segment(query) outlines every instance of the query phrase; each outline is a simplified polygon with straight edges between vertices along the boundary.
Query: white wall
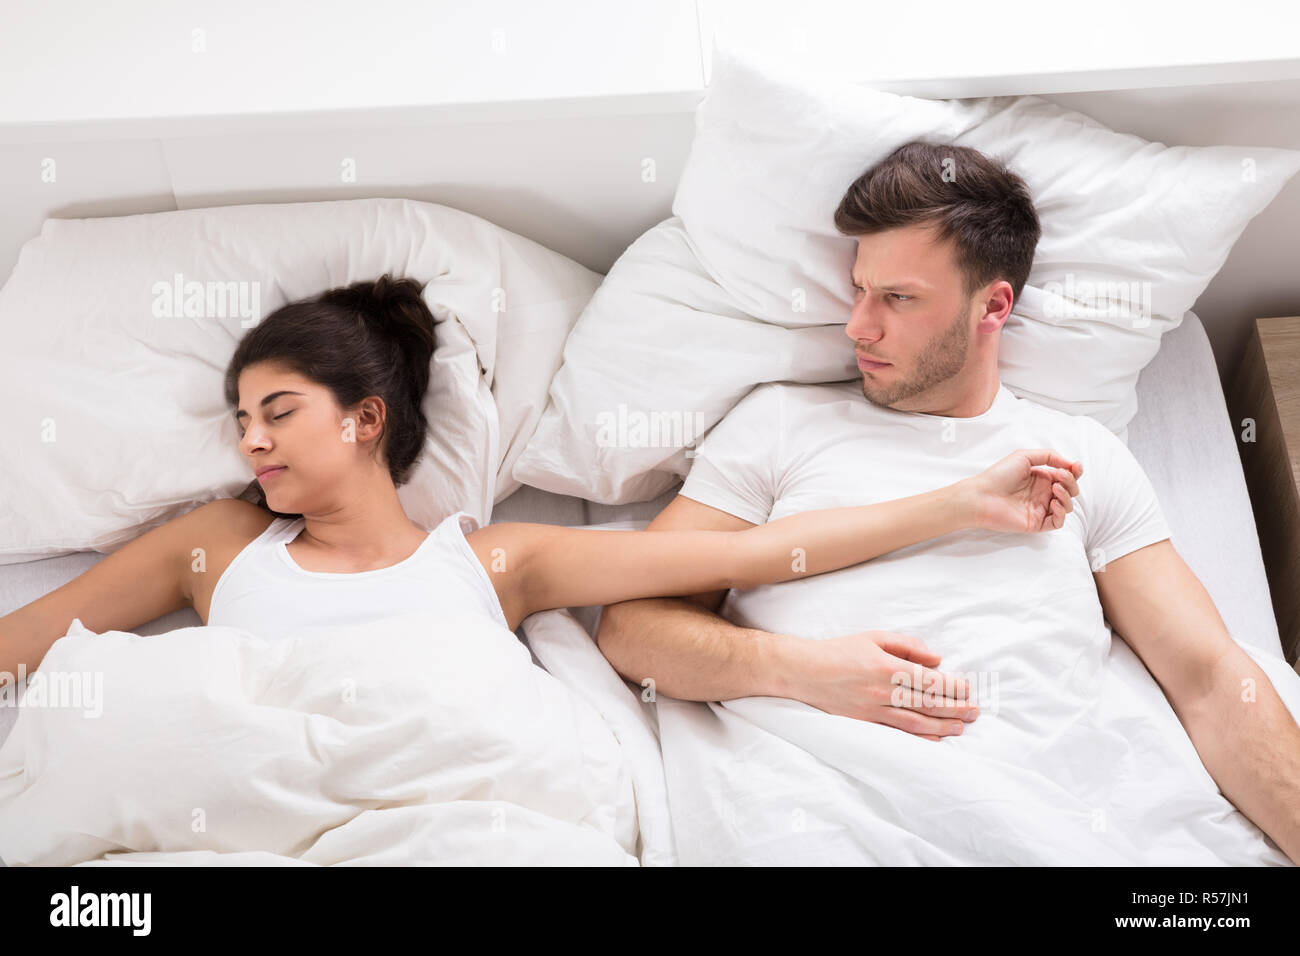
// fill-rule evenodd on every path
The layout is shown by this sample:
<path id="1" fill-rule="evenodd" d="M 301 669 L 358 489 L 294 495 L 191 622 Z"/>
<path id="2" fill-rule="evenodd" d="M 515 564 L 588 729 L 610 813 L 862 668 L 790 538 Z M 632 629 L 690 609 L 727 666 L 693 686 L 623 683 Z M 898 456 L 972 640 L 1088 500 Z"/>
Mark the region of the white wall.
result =
<path id="1" fill-rule="evenodd" d="M 593 0 L 273 0 L 5 0 L 0 7 L 0 122 L 7 124 L 59 124 L 325 112 L 623 95 L 697 88 L 703 84 L 695 0 L 650 0 L 633 4 Z"/>
<path id="2" fill-rule="evenodd" d="M 1138 88 L 1211 82 L 1300 77 L 1300 35 L 1295 0 L 1247 0 L 1190 4 L 1182 0 L 1088 0 L 1087 4 L 1028 0 L 903 0 L 698 0 L 707 81 L 712 37 L 785 60 L 791 66 L 806 65 L 893 92 L 940 98 Z"/>
<path id="3" fill-rule="evenodd" d="M 604 273 L 635 236 L 668 215 L 711 60 L 713 36 L 799 61 L 839 64 L 845 76 L 899 92 L 941 97 L 1037 92 L 1119 129 L 1168 144 L 1300 147 L 1300 32 L 1280 28 L 1278 2 L 1241 0 L 1211 19 L 1188 17 L 1182 6 L 1109 1 L 1084 7 L 1044 8 L 1009 0 L 983 5 L 953 2 L 916 4 L 679 0 L 610 5 L 596 0 L 456 2 L 276 3 L 140 0 L 104 5 L 82 0 L 2 0 L 0 33 L 0 276 L 5 276 L 46 217 L 110 216 L 221 204 L 402 196 L 456 206 L 521 233 Z M 1220 274 L 1197 303 L 1224 375 L 1232 375 L 1254 316 L 1300 313 L 1300 292 L 1294 274 L 1300 183 L 1294 181 L 1245 233 Z M 341 175 L 348 161 L 355 165 L 355 183 Z"/>

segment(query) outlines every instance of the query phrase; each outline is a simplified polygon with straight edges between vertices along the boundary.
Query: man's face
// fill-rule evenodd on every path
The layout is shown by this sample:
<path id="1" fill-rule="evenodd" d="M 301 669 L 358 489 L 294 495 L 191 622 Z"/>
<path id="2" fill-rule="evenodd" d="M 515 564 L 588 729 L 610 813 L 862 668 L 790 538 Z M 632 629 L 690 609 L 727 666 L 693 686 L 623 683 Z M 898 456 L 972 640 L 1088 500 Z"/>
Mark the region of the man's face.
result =
<path id="1" fill-rule="evenodd" d="M 938 244 L 933 227 L 914 225 L 860 237 L 853 270 L 854 304 L 845 332 L 854 342 L 863 378 L 863 394 L 872 404 L 918 412 L 951 400 L 961 388 L 975 333 L 975 318 L 972 303 L 980 299 L 965 297 L 962 278 L 947 243 Z M 888 364 L 872 365 L 869 360 Z"/>

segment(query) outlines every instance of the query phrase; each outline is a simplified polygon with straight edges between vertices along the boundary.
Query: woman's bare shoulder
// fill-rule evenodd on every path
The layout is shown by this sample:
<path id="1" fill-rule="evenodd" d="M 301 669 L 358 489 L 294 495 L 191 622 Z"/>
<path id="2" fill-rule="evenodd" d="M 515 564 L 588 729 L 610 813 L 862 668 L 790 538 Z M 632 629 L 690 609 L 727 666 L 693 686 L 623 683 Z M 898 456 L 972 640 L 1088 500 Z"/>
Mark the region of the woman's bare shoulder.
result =
<path id="1" fill-rule="evenodd" d="M 277 517 L 260 506 L 238 499 L 228 498 L 214 500 L 192 510 L 183 517 L 190 525 L 189 546 L 181 549 L 186 557 L 187 570 L 184 576 L 184 590 L 190 603 L 205 624 L 208 619 L 212 596 L 216 583 L 233 560 L 249 543 L 261 535 Z M 199 548 L 203 549 L 203 560 L 198 560 Z"/>
<path id="2" fill-rule="evenodd" d="M 228 528 L 242 533 L 243 529 L 257 529 L 253 537 L 261 534 L 272 521 L 276 520 L 276 516 L 265 509 L 239 498 L 219 498 L 199 506 L 191 512 L 199 522 L 210 525 L 215 529 Z"/>
<path id="3" fill-rule="evenodd" d="M 196 536 L 208 541 L 218 563 L 222 567 L 249 543 L 261 535 L 277 517 L 264 508 L 241 499 L 225 498 L 212 501 L 200 506 L 185 516 Z"/>

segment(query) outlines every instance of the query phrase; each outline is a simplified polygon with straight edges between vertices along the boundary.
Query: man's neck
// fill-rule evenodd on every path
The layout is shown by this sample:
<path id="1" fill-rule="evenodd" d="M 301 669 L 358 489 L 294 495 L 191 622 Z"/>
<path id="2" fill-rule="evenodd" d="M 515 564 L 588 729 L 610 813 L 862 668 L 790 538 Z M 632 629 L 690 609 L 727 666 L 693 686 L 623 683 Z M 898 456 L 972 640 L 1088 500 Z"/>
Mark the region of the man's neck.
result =
<path id="1" fill-rule="evenodd" d="M 984 414 L 990 410 L 1000 390 L 1001 384 L 996 374 L 976 387 L 955 391 L 950 394 L 927 396 L 916 396 L 924 407 L 895 406 L 897 410 L 948 418 L 973 418 Z"/>

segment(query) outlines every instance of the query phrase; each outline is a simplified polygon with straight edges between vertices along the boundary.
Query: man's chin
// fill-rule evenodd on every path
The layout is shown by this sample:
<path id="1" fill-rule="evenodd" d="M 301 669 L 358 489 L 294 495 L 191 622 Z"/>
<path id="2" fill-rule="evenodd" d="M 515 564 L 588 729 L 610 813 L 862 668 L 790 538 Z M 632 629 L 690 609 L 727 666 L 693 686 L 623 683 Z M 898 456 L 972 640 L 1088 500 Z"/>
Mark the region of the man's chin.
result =
<path id="1" fill-rule="evenodd" d="M 862 392 L 866 400 L 876 406 L 894 409 L 894 403 L 899 400 L 895 390 L 887 390 L 872 389 L 865 380 L 862 384 Z"/>

